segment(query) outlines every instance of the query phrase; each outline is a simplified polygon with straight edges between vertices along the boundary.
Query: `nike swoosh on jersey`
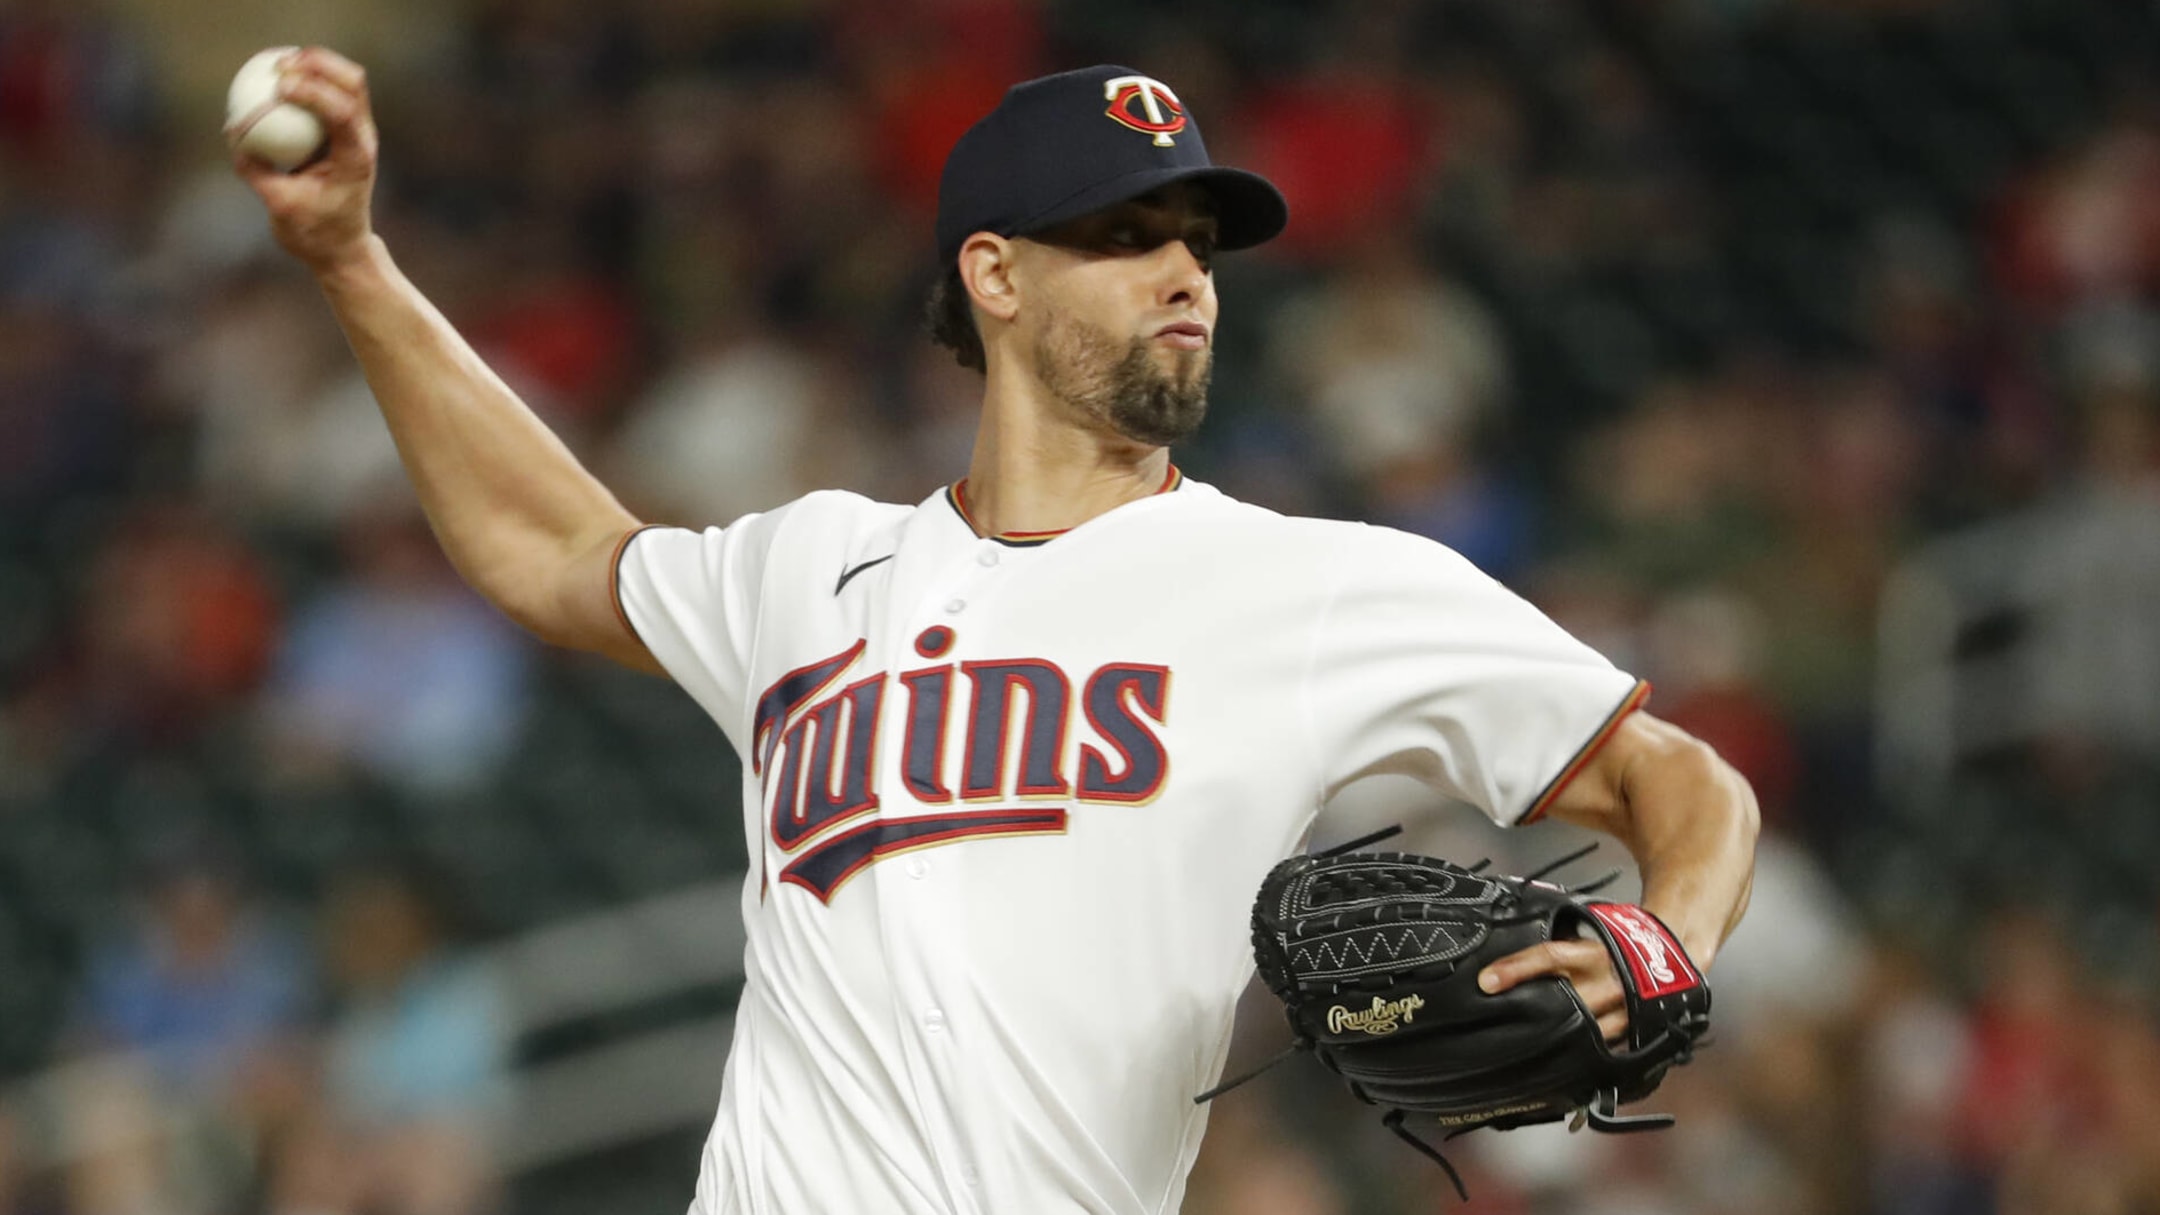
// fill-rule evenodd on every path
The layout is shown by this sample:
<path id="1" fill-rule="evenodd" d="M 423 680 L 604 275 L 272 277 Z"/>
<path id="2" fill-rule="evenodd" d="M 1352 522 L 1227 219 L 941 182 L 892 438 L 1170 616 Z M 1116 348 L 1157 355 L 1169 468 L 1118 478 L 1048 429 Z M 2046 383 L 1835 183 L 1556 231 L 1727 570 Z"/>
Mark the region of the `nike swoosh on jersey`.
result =
<path id="1" fill-rule="evenodd" d="M 834 592 L 836 598 L 849 582 L 859 574 L 870 568 L 892 559 L 895 554 L 888 555 L 870 560 L 843 571 L 836 584 Z"/>

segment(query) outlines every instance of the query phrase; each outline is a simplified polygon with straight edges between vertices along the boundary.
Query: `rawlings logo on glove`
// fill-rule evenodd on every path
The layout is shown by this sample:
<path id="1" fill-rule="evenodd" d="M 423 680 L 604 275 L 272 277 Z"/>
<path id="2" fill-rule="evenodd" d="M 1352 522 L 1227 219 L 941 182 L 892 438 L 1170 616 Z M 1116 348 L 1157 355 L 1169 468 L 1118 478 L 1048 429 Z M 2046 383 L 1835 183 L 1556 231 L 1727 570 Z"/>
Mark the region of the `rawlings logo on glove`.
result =
<path id="1" fill-rule="evenodd" d="M 1414 1019 L 1415 1010 L 1423 1007 L 1425 1002 L 1421 996 L 1413 994 L 1401 1000 L 1387 1002 L 1375 996 L 1369 1009 L 1354 1011 L 1339 1005 L 1328 1011 L 1328 1025 L 1331 1032 L 1340 1033 L 1350 1029 L 1376 1036 L 1392 1033 L 1398 1028 L 1398 1022 L 1408 1022 Z"/>

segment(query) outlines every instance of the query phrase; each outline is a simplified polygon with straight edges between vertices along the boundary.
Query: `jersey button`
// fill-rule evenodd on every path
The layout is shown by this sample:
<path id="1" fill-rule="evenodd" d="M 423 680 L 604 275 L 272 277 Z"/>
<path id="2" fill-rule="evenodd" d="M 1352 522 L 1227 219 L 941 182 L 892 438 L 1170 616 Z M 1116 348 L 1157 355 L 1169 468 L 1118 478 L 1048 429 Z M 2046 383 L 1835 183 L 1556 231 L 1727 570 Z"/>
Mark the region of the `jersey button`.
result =
<path id="1" fill-rule="evenodd" d="M 933 1008 L 926 1011 L 922 1017 L 922 1024 L 925 1032 L 934 1034 L 942 1032 L 946 1024 L 945 1014 L 939 1009 Z"/>
<path id="2" fill-rule="evenodd" d="M 946 603 L 943 610 L 948 614 L 956 615 L 964 611 L 967 602 L 963 599 L 955 598 Z"/>
<path id="3" fill-rule="evenodd" d="M 919 880 L 925 878 L 930 870 L 930 862 L 925 858 L 917 856 L 910 856 L 905 863 L 905 871 L 910 878 Z"/>
<path id="4" fill-rule="evenodd" d="M 981 1179 L 979 1171 L 973 1165 L 964 1165 L 961 1171 L 961 1178 L 964 1184 L 970 1187 L 979 1186 Z"/>
<path id="5" fill-rule="evenodd" d="M 1001 558 L 997 550 L 993 548 L 986 548 L 979 555 L 978 559 L 980 564 L 985 567 L 993 567 L 999 564 Z"/>

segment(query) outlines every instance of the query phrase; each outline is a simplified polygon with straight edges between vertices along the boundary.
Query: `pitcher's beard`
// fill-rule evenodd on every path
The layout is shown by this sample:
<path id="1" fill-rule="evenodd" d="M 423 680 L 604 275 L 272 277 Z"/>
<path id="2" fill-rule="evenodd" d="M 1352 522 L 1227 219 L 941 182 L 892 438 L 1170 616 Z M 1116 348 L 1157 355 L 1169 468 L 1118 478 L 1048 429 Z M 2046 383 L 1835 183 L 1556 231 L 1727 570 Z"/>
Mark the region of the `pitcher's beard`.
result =
<path id="1" fill-rule="evenodd" d="M 1110 331 L 1065 316 L 1057 318 L 1038 339 L 1033 350 L 1036 374 L 1047 389 L 1084 418 L 1095 421 L 1129 440 L 1155 446 L 1168 446 L 1192 436 L 1205 416 L 1212 366 L 1212 350 L 1178 351 L 1172 370 L 1163 370 L 1148 338 L 1135 338 L 1122 347 Z"/>

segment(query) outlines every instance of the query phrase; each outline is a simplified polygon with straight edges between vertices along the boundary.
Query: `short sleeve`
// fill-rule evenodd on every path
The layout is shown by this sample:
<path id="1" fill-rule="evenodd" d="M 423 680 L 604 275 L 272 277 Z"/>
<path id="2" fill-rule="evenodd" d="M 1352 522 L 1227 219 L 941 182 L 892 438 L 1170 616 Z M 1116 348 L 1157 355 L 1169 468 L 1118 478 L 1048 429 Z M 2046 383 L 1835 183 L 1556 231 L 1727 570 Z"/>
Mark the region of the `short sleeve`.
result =
<path id="1" fill-rule="evenodd" d="M 1316 624 L 1307 674 L 1307 702 L 1320 748 L 1324 797 L 1364 776 L 1391 772 L 1411 776 L 1507 825 L 1535 818 L 1618 724 L 1647 696 L 1648 687 L 1563 630 L 1540 611 L 1446 547 L 1396 530 L 1360 527 L 1339 551 L 1335 587 Z"/>
<path id="2" fill-rule="evenodd" d="M 616 554 L 614 570 L 616 603 L 626 623 L 669 674 L 725 729 L 732 731 L 741 714 L 769 547 L 779 511 L 745 516 L 725 528 L 647 527 L 627 536 Z"/>

